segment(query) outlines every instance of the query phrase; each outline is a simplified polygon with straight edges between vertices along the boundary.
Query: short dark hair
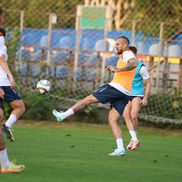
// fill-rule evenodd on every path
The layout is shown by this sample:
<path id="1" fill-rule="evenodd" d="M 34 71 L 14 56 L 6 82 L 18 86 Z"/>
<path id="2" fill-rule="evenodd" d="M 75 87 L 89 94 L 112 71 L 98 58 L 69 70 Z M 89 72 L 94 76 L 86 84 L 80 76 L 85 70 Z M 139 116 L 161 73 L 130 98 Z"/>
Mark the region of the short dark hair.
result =
<path id="1" fill-rule="evenodd" d="M 129 46 L 129 50 L 130 50 L 135 54 L 137 54 L 137 48 L 134 46 Z"/>
<path id="2" fill-rule="evenodd" d="M 4 36 L 5 37 L 6 36 L 6 32 L 4 28 L 0 28 L 0 36 Z"/>
<path id="3" fill-rule="evenodd" d="M 116 37 L 116 41 L 118 39 L 125 39 L 128 45 L 130 44 L 130 43 L 129 39 L 125 36 L 121 36 L 117 38 Z"/>
<path id="4" fill-rule="evenodd" d="M 3 10 L 0 6 L 0 16 L 3 16 Z"/>

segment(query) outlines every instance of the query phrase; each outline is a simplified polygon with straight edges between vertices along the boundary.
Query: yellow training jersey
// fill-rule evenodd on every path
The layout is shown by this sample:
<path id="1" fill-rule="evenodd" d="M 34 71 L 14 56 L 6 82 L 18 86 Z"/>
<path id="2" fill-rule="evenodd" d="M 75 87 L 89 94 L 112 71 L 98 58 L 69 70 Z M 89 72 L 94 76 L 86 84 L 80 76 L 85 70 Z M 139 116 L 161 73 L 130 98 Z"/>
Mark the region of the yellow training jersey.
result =
<path id="1" fill-rule="evenodd" d="M 123 87 L 130 92 L 131 92 L 132 88 L 132 84 L 135 77 L 136 72 L 136 68 L 133 69 L 129 71 L 117 72 L 114 73 L 114 77 L 112 81 L 111 80 L 111 84 L 114 83 L 116 83 Z M 117 66 L 115 66 L 119 69 L 124 67 L 128 64 L 127 63 L 126 61 L 123 61 L 123 54 L 122 54 L 119 59 L 117 63 Z M 130 55 L 130 51 L 126 51 L 128 52 L 124 54 L 126 54 L 129 53 Z"/>

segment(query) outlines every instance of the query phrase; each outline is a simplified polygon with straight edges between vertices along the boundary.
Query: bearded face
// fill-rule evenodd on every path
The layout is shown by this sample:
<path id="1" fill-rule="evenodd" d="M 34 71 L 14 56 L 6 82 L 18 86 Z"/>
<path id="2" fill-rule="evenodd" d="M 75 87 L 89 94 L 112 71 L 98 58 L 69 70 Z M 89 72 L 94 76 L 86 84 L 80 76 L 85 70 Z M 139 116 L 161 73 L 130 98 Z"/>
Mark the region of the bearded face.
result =
<path id="1" fill-rule="evenodd" d="M 126 40 L 122 38 L 118 38 L 120 39 L 116 39 L 116 42 L 115 47 L 117 51 L 118 56 L 119 55 L 123 53 L 123 51 L 127 50 L 128 48 L 128 44 Z"/>

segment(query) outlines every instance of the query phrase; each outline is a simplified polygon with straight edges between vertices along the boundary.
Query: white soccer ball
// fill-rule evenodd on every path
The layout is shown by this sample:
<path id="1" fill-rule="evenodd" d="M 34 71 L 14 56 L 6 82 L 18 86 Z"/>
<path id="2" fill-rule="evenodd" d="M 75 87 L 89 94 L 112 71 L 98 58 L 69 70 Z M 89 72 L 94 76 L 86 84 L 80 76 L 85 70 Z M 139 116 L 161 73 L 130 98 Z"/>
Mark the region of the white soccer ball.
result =
<path id="1" fill-rule="evenodd" d="M 40 80 L 39 82 L 38 80 L 37 87 L 37 91 L 41 94 L 46 94 L 50 92 L 52 87 L 50 82 L 47 80 Z"/>

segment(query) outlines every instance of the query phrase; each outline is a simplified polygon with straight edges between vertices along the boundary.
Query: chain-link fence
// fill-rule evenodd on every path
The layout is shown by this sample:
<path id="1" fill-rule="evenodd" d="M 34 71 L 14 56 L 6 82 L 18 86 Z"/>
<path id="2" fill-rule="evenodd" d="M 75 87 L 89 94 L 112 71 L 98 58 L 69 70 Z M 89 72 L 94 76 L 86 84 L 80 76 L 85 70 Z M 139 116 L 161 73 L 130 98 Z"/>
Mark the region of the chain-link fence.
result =
<path id="1" fill-rule="evenodd" d="M 177 0 L 171 2 L 167 0 L 155 0 L 151 1 L 137 0 L 98 1 L 90 0 L 81 1 L 77 0 L 73 1 L 71 0 L 64 2 L 60 0 L 47 2 L 30 0 L 27 4 L 20 0 L 17 6 L 13 5 L 13 0 L 7 2 L 4 0 L 0 4 L 5 10 L 5 22 L 4 26 L 8 29 L 9 40 L 12 40 L 13 32 L 18 29 L 18 45 L 16 48 L 16 68 L 21 76 L 19 78 L 22 85 L 26 87 L 35 88 L 36 82 L 40 79 L 49 79 L 52 83 L 54 92 L 54 96 L 68 99 L 78 100 L 93 92 L 93 90 L 102 84 L 108 82 L 112 79 L 112 74 L 105 71 L 105 66 L 115 62 L 115 55 L 112 51 L 117 37 L 122 35 L 126 36 L 130 39 L 131 45 L 137 46 L 138 52 L 137 59 L 143 62 L 149 70 L 152 80 L 152 96 L 147 109 L 143 109 L 144 113 L 157 115 L 172 118 L 182 119 L 181 91 L 182 85 L 182 52 L 181 48 L 182 44 L 182 24 L 180 21 L 181 1 Z M 169 115 L 164 114 L 165 106 L 168 107 Z M 79 7 L 77 5 L 84 5 Z"/>

